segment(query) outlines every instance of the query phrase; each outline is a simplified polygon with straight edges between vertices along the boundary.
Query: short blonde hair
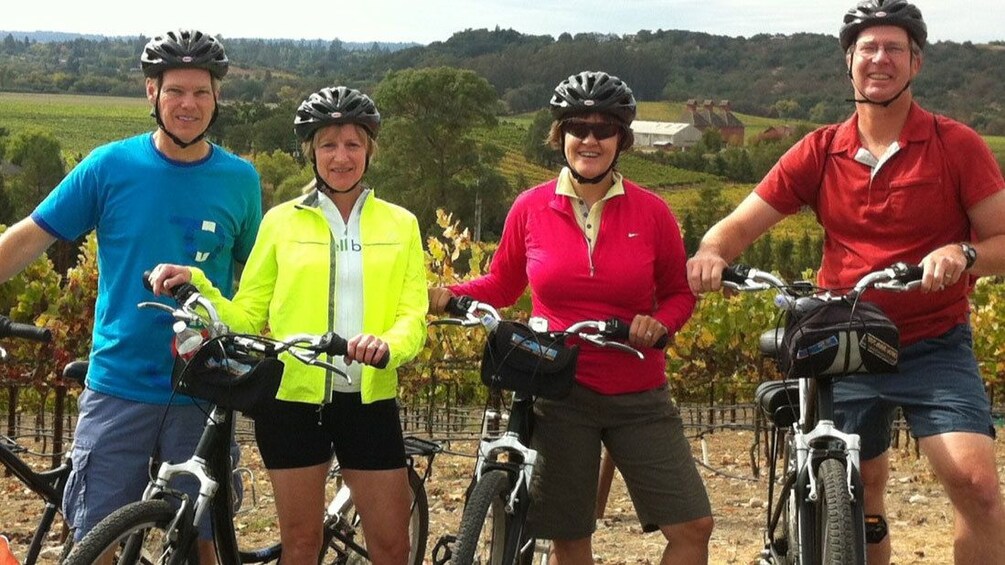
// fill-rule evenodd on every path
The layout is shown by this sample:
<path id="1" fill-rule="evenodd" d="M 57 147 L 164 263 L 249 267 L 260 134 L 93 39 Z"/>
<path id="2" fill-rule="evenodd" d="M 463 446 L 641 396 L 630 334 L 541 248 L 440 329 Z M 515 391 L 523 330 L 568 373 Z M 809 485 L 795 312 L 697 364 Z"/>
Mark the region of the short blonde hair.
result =
<path id="1" fill-rule="evenodd" d="M 335 127 L 339 128 L 347 126 L 353 126 L 365 141 L 366 156 L 368 164 L 373 160 L 377 152 L 377 142 L 369 135 L 367 129 L 360 125 L 353 122 L 348 124 L 333 124 L 319 128 L 306 141 L 302 142 L 301 147 L 302 154 L 312 163 L 316 162 L 315 149 L 314 141 L 319 132 L 330 127 Z"/>

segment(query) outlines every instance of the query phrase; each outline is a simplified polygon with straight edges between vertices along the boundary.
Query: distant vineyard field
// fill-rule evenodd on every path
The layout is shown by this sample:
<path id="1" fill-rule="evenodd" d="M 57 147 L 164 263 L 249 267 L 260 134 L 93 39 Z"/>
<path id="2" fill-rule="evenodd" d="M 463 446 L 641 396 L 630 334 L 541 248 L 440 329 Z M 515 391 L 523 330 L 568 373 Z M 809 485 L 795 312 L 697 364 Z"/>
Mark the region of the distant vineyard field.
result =
<path id="1" fill-rule="evenodd" d="M 136 98 L 51 94 L 0 93 L 0 126 L 5 128 L 12 134 L 23 131 L 34 130 L 48 131 L 58 139 L 65 154 L 73 156 L 87 154 L 95 147 L 113 140 L 152 130 L 156 126 L 149 114 L 150 105 L 145 98 Z"/>

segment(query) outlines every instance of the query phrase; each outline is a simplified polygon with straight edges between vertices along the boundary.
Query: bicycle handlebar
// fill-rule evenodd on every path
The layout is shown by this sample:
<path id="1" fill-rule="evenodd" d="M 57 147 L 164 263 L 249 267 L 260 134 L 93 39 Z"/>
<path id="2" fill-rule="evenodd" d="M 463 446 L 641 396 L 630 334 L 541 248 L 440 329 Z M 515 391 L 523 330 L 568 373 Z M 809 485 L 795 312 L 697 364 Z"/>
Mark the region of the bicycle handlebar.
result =
<path id="1" fill-rule="evenodd" d="M 0 338 L 10 337 L 39 342 L 50 342 L 52 337 L 50 329 L 39 327 L 34 325 L 14 322 L 5 316 L 0 316 Z"/>
<path id="2" fill-rule="evenodd" d="M 343 356 L 347 354 L 348 341 L 332 331 L 323 335 L 297 334 L 281 340 L 256 336 L 234 336 L 234 341 L 256 352 L 274 356 L 286 350 L 301 362 L 332 370 L 348 378 L 343 372 L 327 362 L 317 359 L 317 355 Z M 151 307 L 167 311 L 177 320 L 186 324 L 194 323 L 209 327 L 211 336 L 219 336 L 231 333 L 226 325 L 221 322 L 216 311 L 211 302 L 200 294 L 195 286 L 189 283 L 184 283 L 168 290 L 180 307 L 175 308 L 156 302 L 140 302 L 139 307 Z M 384 355 L 371 365 L 377 368 L 385 368 L 390 360 L 390 351 L 385 351 Z M 143 284 L 149 290 L 153 291 L 149 279 L 151 272 L 146 270 L 143 275 Z M 196 312 L 196 306 L 202 307 L 206 311 L 208 319 Z"/>
<path id="3" fill-rule="evenodd" d="M 616 340 L 628 340 L 630 325 L 616 318 L 605 320 L 587 320 L 578 322 L 563 330 L 541 330 L 532 326 L 536 332 L 554 335 L 574 335 L 581 339 L 601 348 L 610 348 L 633 354 L 641 359 L 645 356 L 635 348 Z M 468 296 L 450 297 L 445 308 L 447 312 L 459 317 L 434 320 L 432 324 L 452 324 L 468 327 L 480 325 L 492 332 L 503 319 L 496 309 L 488 304 L 477 301 Z M 669 335 L 665 334 L 652 347 L 662 349 L 669 343 Z"/>
<path id="4" fill-rule="evenodd" d="M 773 288 L 788 297 L 796 298 L 818 294 L 821 290 L 829 293 L 829 289 L 822 289 L 806 281 L 799 281 L 790 284 L 770 273 L 752 268 L 746 265 L 736 264 L 725 268 L 721 278 L 723 286 L 739 291 L 758 291 Z M 850 291 L 843 296 L 854 298 L 870 288 L 894 292 L 901 292 L 915 289 L 920 286 L 923 270 L 921 266 L 898 262 L 886 268 L 870 272 L 861 277 Z"/>

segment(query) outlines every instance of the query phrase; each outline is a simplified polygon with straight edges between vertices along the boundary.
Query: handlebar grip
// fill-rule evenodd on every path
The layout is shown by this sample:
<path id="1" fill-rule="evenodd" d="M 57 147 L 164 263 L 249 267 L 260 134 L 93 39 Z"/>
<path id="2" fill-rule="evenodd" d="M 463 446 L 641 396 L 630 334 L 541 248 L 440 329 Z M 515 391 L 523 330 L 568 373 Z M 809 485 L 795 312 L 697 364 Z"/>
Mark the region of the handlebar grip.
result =
<path id="1" fill-rule="evenodd" d="M 746 281 L 750 271 L 751 270 L 749 266 L 742 264 L 729 265 L 724 269 L 721 276 L 721 280 L 725 282 L 731 282 L 742 286 Z"/>
<path id="2" fill-rule="evenodd" d="M 347 354 L 347 340 L 344 338 L 334 333 L 328 333 L 323 338 L 317 349 L 321 352 L 333 356 L 343 356 Z M 390 360 L 390 351 L 385 351 L 383 356 L 371 365 L 377 368 L 385 368 Z"/>
<path id="3" fill-rule="evenodd" d="M 190 283 L 184 283 L 174 287 L 166 289 L 171 296 L 179 303 L 186 301 L 190 295 L 198 292 L 196 287 Z M 149 280 L 152 271 L 148 270 L 142 274 L 142 281 L 145 288 L 152 292 L 153 290 L 152 286 Z"/>
<path id="4" fill-rule="evenodd" d="M 626 341 L 629 339 L 630 325 L 616 318 L 612 318 L 606 321 L 608 328 L 607 334 L 612 338 Z M 656 349 L 664 349 L 669 342 L 669 335 L 665 333 L 660 338 L 652 347 Z"/>
<path id="5" fill-rule="evenodd" d="M 459 316 L 464 316 L 467 312 L 473 300 L 471 297 L 465 296 L 452 296 L 448 301 L 445 307 L 446 312 L 452 315 Z"/>
<path id="6" fill-rule="evenodd" d="M 901 265 L 900 268 L 901 273 L 896 276 L 895 280 L 905 284 L 921 280 L 923 275 L 924 269 L 919 265 Z"/>
<path id="7" fill-rule="evenodd" d="M 0 337 L 11 337 L 40 342 L 51 342 L 51 332 L 49 329 L 40 327 L 30 324 L 19 323 L 10 321 L 8 317 L 0 316 Z"/>

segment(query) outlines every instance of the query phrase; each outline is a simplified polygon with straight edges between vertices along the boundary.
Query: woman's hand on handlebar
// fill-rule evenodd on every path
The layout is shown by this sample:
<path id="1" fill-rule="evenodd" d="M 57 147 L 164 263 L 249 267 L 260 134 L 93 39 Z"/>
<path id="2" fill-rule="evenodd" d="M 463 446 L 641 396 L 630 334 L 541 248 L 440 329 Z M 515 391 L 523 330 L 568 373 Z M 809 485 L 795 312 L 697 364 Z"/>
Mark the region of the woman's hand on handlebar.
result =
<path id="1" fill-rule="evenodd" d="M 376 366 L 380 360 L 389 355 L 389 347 L 386 342 L 370 334 L 361 334 L 352 338 L 347 341 L 347 353 L 344 357 L 344 361 L 347 365 L 354 361 L 365 364 Z"/>
<path id="2" fill-rule="evenodd" d="M 169 289 L 175 288 L 179 285 L 191 282 L 192 276 L 191 271 L 188 267 L 177 265 L 161 263 L 157 265 L 151 272 L 149 279 L 153 293 L 157 296 L 166 295 L 170 295 Z"/>
<path id="3" fill-rule="evenodd" d="M 667 332 L 666 327 L 656 319 L 646 315 L 637 315 L 633 320 L 630 327 L 628 344 L 637 349 L 652 348 Z"/>
<path id="4" fill-rule="evenodd" d="M 454 295 L 450 290 L 445 287 L 433 287 L 428 290 L 429 305 L 428 310 L 430 314 L 443 314 L 448 302 Z"/>

